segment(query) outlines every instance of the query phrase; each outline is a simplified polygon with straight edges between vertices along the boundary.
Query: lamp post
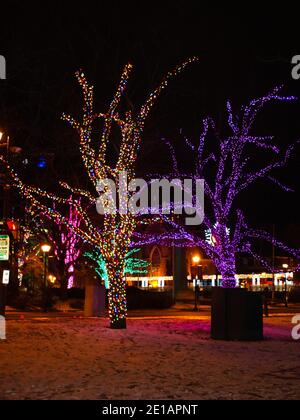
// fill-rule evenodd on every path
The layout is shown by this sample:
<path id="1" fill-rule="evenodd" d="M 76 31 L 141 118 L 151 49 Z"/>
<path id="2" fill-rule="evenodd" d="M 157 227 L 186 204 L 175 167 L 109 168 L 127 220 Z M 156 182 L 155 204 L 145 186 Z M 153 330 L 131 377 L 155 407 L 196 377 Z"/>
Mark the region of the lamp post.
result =
<path id="1" fill-rule="evenodd" d="M 198 267 L 197 274 L 195 277 L 195 285 L 194 289 L 195 293 L 194 308 L 193 310 L 196 311 L 198 311 L 198 300 L 199 286 L 197 283 L 197 279 L 199 271 L 200 266 L 199 264 L 201 260 L 200 256 L 199 255 L 195 255 L 192 257 L 192 261 L 194 265 L 194 266 Z"/>
<path id="2" fill-rule="evenodd" d="M 44 298 L 44 311 L 46 312 L 48 308 L 47 289 L 48 284 L 47 281 L 47 271 L 48 259 L 48 255 L 51 249 L 51 247 L 50 245 L 45 243 L 41 245 L 41 249 L 43 253 L 43 282 L 44 294 L 43 292 Z"/>
<path id="3" fill-rule="evenodd" d="M 287 289 L 287 283 L 288 275 L 286 271 L 285 273 L 285 288 L 284 292 L 285 298 L 285 307 L 288 307 Z M 289 268 L 288 264 L 283 264 L 282 266 L 284 270 L 287 270 Z"/>

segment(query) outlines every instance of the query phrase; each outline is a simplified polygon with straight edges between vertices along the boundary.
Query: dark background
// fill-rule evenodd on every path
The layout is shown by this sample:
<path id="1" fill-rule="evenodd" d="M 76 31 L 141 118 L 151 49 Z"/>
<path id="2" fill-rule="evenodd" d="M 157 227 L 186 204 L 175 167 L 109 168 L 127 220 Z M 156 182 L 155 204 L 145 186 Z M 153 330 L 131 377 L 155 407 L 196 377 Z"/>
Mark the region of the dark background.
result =
<path id="1" fill-rule="evenodd" d="M 148 121 L 139 163 L 139 173 L 158 170 L 168 158 L 168 151 L 159 140 L 161 136 L 166 136 L 173 142 L 185 165 L 189 165 L 190 155 L 179 136 L 180 128 L 192 140 L 197 141 L 201 128 L 201 119 L 210 114 L 223 127 L 226 121 L 225 107 L 227 98 L 231 99 L 236 109 L 254 97 L 263 95 L 279 84 L 285 84 L 285 94 L 300 95 L 300 81 L 293 81 L 291 75 L 291 58 L 300 53 L 300 25 L 297 21 L 297 12 L 290 6 L 286 11 L 271 5 L 256 7 L 243 4 L 243 8 L 208 8 L 200 1 L 124 2 L 115 0 L 108 2 L 101 1 L 67 2 L 29 2 L 9 1 L 9 5 L 1 6 L 0 53 L 7 59 L 7 81 L 0 80 L 0 127 L 10 134 L 13 144 L 21 146 L 30 159 L 30 165 L 24 171 L 24 177 L 35 183 L 50 186 L 54 189 L 58 179 L 72 179 L 81 184 L 86 182 L 80 174 L 81 165 L 77 148 L 77 139 L 73 132 L 60 118 L 62 112 L 77 114 L 80 110 L 81 98 L 73 73 L 81 67 L 96 88 L 96 109 L 104 112 L 110 100 L 123 66 L 129 61 L 134 64 L 135 70 L 130 83 L 129 98 L 137 109 L 167 71 L 190 56 L 199 56 L 200 62 L 189 69 L 172 82 L 157 104 Z M 259 184 L 242 197 L 242 203 L 248 217 L 254 225 L 271 229 L 274 223 L 278 231 L 292 232 L 293 237 L 300 222 L 298 199 L 300 195 L 300 146 L 287 169 L 279 173 L 279 178 L 294 188 L 296 193 L 286 194 L 266 183 Z M 300 137 L 300 100 L 295 103 L 268 106 L 257 122 L 257 134 L 275 134 L 278 145 L 285 147 Z M 52 157 L 45 171 L 36 168 L 35 159 L 40 153 L 50 153 Z M 256 163 L 265 163 L 265 157 L 255 153 Z"/>

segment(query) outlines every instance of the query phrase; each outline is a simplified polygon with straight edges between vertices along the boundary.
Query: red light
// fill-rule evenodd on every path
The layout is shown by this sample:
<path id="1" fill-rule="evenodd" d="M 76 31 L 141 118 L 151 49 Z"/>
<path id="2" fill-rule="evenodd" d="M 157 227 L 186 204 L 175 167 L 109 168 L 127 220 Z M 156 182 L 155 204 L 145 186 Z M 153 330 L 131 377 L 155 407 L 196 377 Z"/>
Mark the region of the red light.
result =
<path id="1" fill-rule="evenodd" d="M 14 232 L 17 231 L 17 226 L 14 221 L 8 220 L 7 223 L 7 225 L 10 231 Z"/>

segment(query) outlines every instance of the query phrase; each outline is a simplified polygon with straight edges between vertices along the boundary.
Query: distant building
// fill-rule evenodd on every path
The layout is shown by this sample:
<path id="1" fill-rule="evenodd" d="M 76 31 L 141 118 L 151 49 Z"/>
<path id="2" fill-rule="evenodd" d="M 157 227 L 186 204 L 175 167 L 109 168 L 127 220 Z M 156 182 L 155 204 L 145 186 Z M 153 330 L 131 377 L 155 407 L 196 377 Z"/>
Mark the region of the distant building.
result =
<path id="1" fill-rule="evenodd" d="M 296 263 L 292 258 L 284 256 L 276 256 L 273 264 L 277 274 L 267 273 L 268 270 L 262 266 L 260 262 L 249 256 L 239 256 L 237 260 L 237 281 L 240 286 L 259 289 L 266 286 L 274 286 L 279 289 L 285 287 L 285 281 L 287 281 L 287 285 L 291 286 L 298 282 L 298 277 L 294 275 Z M 129 285 L 145 288 L 169 288 L 173 287 L 173 277 L 176 254 L 173 248 L 155 245 L 153 246 L 145 246 L 140 251 L 138 257 L 148 261 L 149 265 L 148 273 L 141 276 L 127 276 L 127 282 Z M 184 256 L 181 262 L 181 267 L 183 279 L 182 283 L 187 287 L 192 287 L 197 283 L 203 287 L 208 287 L 219 286 L 221 283 L 221 279 L 212 260 L 206 257 L 204 253 L 197 247 L 192 247 L 181 250 Z M 273 263 L 270 258 L 268 262 L 271 267 Z"/>

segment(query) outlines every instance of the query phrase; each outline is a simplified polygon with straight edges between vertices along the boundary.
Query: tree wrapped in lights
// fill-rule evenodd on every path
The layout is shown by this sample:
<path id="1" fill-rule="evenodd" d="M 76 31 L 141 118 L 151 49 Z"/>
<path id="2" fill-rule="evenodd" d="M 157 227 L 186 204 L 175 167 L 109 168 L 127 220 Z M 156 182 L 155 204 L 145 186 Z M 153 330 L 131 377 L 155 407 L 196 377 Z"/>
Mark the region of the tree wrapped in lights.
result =
<path id="1" fill-rule="evenodd" d="M 140 251 L 140 249 L 134 248 L 127 253 L 125 259 L 125 268 L 124 275 L 129 274 L 139 274 L 139 275 L 148 273 L 149 262 L 139 258 L 132 257 L 132 255 Z M 109 280 L 108 273 L 106 267 L 105 261 L 99 249 L 96 249 L 92 252 L 87 252 L 83 254 L 95 263 L 95 271 L 100 278 L 104 282 L 106 289 L 109 289 Z"/>
<path id="2" fill-rule="evenodd" d="M 54 246 L 54 253 L 61 267 L 61 272 L 64 272 L 62 287 L 64 291 L 66 286 L 68 290 L 74 286 L 75 276 L 75 266 L 82 252 L 81 239 L 73 230 L 68 228 L 65 224 L 57 223 L 58 233 L 50 238 Z M 73 201 L 71 196 L 67 217 L 68 222 L 73 226 L 77 228 L 80 228 L 82 221 L 81 215 L 74 206 Z M 76 202 L 80 205 L 80 199 Z"/>
<path id="3" fill-rule="evenodd" d="M 62 223 L 56 218 L 49 218 L 48 212 L 45 214 L 41 212 L 36 213 L 32 208 L 28 208 L 27 211 L 32 221 L 34 228 L 40 235 L 45 236 L 46 240 L 52 243 L 54 254 L 56 258 L 59 273 L 61 281 L 61 287 L 64 293 L 65 291 L 73 287 L 75 278 L 75 265 L 82 252 L 82 240 L 68 225 L 74 226 L 75 228 L 79 228 L 82 224 L 82 219 L 80 214 L 74 204 L 74 203 L 80 205 L 81 199 L 76 199 L 70 196 L 68 200 L 68 205 L 66 208 L 66 215 L 65 217 L 68 224 Z M 55 203 L 53 203 L 53 208 L 55 208 Z"/>
<path id="4" fill-rule="evenodd" d="M 203 130 L 199 142 L 195 147 L 189 139 L 185 138 L 186 143 L 189 148 L 194 164 L 194 172 L 190 174 L 181 174 L 173 145 L 169 141 L 165 141 L 169 147 L 175 172 L 167 177 L 174 179 L 190 178 L 195 179 L 204 179 L 205 206 L 206 210 L 203 224 L 206 232 L 206 237 L 195 229 L 189 229 L 174 216 L 161 215 L 162 220 L 170 227 L 170 231 L 159 235 L 147 235 L 136 232 L 135 237 L 137 246 L 152 243 L 159 243 L 165 245 L 190 246 L 199 246 L 214 262 L 217 269 L 222 276 L 222 287 L 227 288 L 236 288 L 236 257 L 238 253 L 248 253 L 258 260 L 269 270 L 274 271 L 267 261 L 253 250 L 252 239 L 266 240 L 299 260 L 300 251 L 288 247 L 265 231 L 253 229 L 248 226 L 242 211 L 236 208 L 237 197 L 260 179 L 266 179 L 287 191 L 291 190 L 273 177 L 272 172 L 276 169 L 283 168 L 286 164 L 291 155 L 295 145 L 290 146 L 281 157 L 281 150 L 275 145 L 274 136 L 257 136 L 252 133 L 255 120 L 258 114 L 266 104 L 272 101 L 280 101 L 287 102 L 294 101 L 295 97 L 285 97 L 280 94 L 282 88 L 278 87 L 266 96 L 251 101 L 248 105 L 241 108 L 239 115 L 235 115 L 230 102 L 227 103 L 228 123 L 230 134 L 222 137 L 217 130 L 215 122 L 210 118 L 203 119 Z M 257 170 L 251 170 L 251 159 L 253 151 L 250 146 L 258 151 L 263 150 L 271 153 L 277 157 L 271 162 Z M 217 152 L 208 151 L 208 146 L 211 134 L 216 141 L 217 145 Z M 203 208 L 197 208 L 198 215 L 203 213 Z"/>
<path id="5" fill-rule="evenodd" d="M 138 112 L 128 111 L 121 116 L 118 111 L 121 100 L 124 95 L 133 66 L 130 64 L 126 65 L 122 74 L 120 83 L 106 113 L 98 113 L 94 111 L 94 87 L 90 85 L 82 72 L 75 73 L 82 90 L 84 103 L 82 116 L 80 120 L 64 114 L 63 119 L 68 122 L 78 135 L 80 143 L 80 150 L 85 169 L 95 191 L 100 180 L 110 179 L 115 182 L 118 197 L 120 195 L 119 186 L 119 175 L 126 172 L 128 184 L 134 177 L 135 165 L 146 120 L 155 102 L 161 93 L 167 86 L 171 78 L 175 76 L 197 59 L 193 58 L 180 65 L 166 75 L 162 82 L 149 96 Z M 25 185 L 6 161 L 2 160 L 9 171 L 14 184 L 25 197 L 29 200 L 34 211 L 41 211 L 60 223 L 66 225 L 86 242 L 94 246 L 98 246 L 105 261 L 110 286 L 109 293 L 109 310 L 110 324 L 112 328 L 126 328 L 127 309 L 124 270 L 125 272 L 125 260 L 131 244 L 132 235 L 137 225 L 136 216 L 129 212 L 125 214 L 119 211 L 111 213 L 106 212 L 101 219 L 90 218 L 88 212 L 83 210 L 82 205 L 74 201 L 73 205 L 82 219 L 82 225 L 78 227 L 71 223 L 57 209 L 42 203 L 41 198 L 62 205 L 68 205 L 68 200 L 37 188 Z M 111 164 L 107 151 L 112 135 L 112 129 L 115 125 L 119 129 L 120 135 L 120 143 L 115 164 Z M 62 182 L 61 186 L 76 196 L 88 201 L 95 208 L 98 196 L 86 190 L 76 189 Z M 94 125 L 99 119 L 103 121 L 103 128 L 97 148 L 92 146 L 92 136 Z"/>

